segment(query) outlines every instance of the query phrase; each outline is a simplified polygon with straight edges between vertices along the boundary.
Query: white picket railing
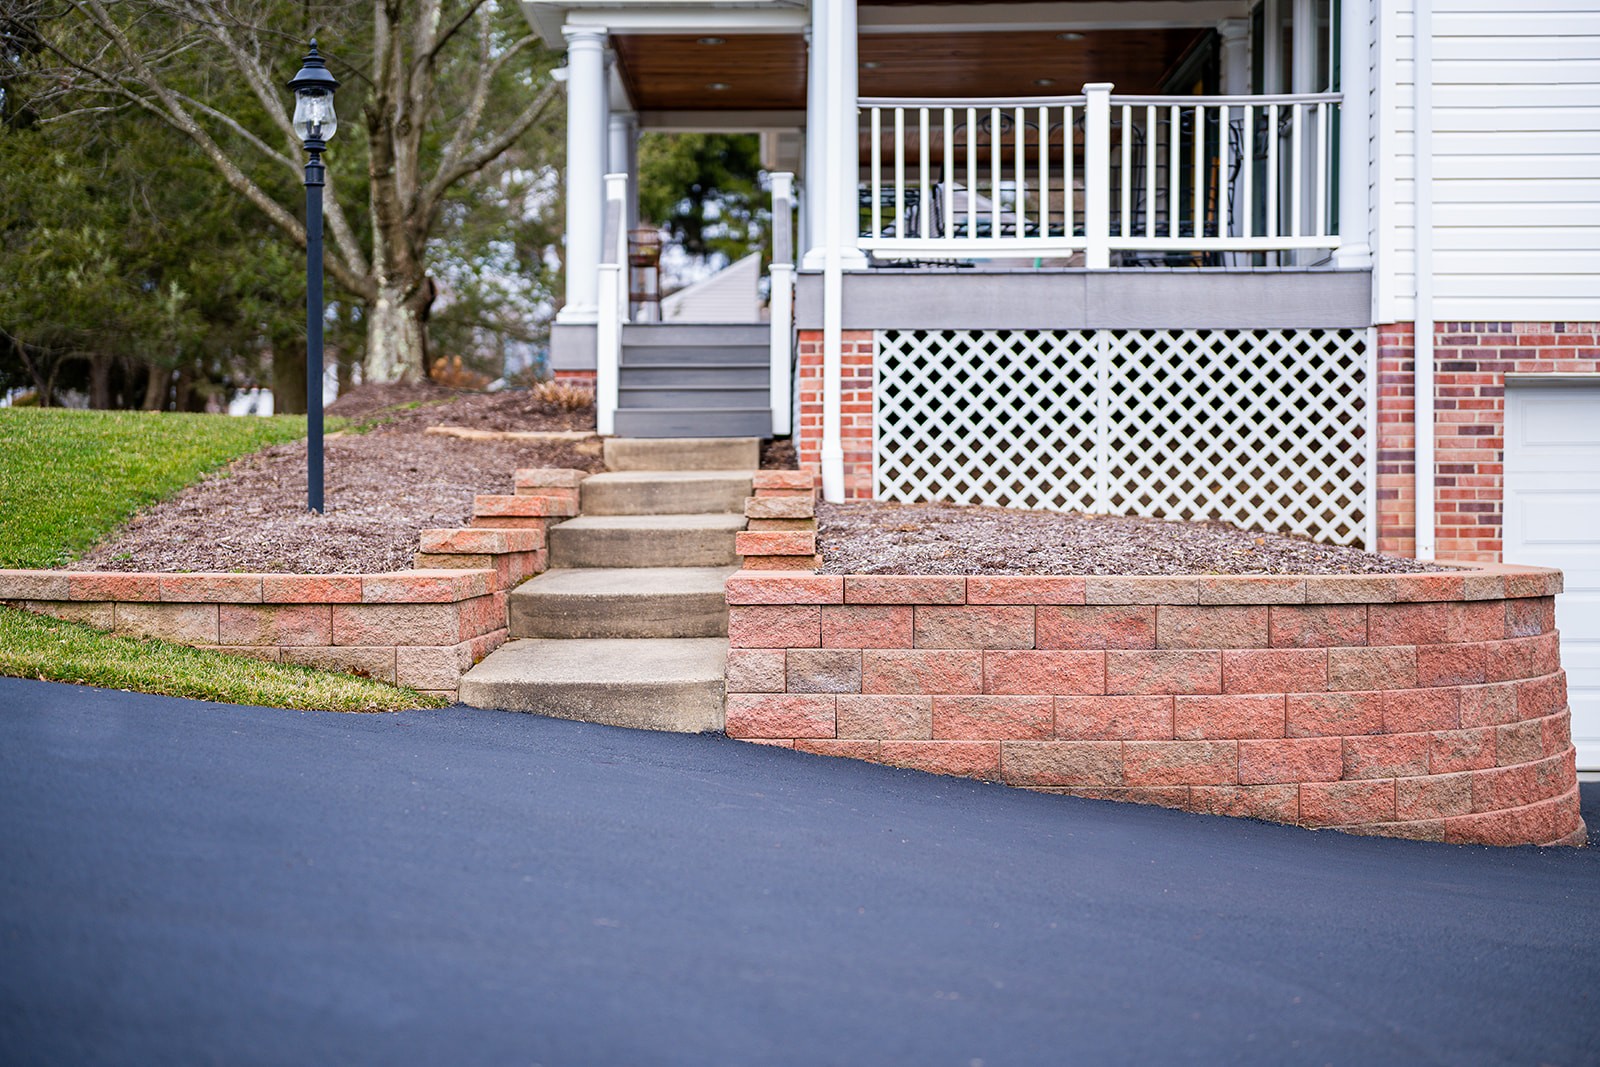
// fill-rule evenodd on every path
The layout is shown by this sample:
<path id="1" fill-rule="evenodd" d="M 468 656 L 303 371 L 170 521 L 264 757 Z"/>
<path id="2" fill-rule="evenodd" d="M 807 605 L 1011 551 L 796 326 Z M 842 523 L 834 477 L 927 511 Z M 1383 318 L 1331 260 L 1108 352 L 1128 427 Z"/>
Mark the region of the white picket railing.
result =
<path id="1" fill-rule="evenodd" d="M 1337 177 L 1332 157 L 1339 93 L 1257 96 L 1112 96 L 1110 85 L 1096 84 L 1077 97 L 942 100 L 866 98 L 859 101 L 868 148 L 868 178 L 863 194 L 861 248 L 881 259 L 1069 257 L 1081 252 L 1087 267 L 1109 267 L 1114 251 L 1120 263 L 1201 261 L 1226 254 L 1338 248 L 1339 241 L 1330 195 Z"/>

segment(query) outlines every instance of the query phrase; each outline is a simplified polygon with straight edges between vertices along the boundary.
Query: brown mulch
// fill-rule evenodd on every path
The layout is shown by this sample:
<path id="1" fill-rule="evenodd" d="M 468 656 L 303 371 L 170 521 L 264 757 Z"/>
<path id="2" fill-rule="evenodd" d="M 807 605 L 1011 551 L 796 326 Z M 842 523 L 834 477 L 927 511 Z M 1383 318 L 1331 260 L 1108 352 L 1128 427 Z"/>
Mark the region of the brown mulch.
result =
<path id="1" fill-rule="evenodd" d="M 475 493 L 510 494 L 516 467 L 569 467 L 595 471 L 602 468 L 598 438 L 575 442 L 472 441 L 423 433 L 428 426 L 443 425 L 510 431 L 591 429 L 593 409 L 570 410 L 526 392 L 460 393 L 431 385 L 364 387 L 342 397 L 328 411 L 371 429 L 328 437 L 325 448 L 325 516 L 306 513 L 306 445 L 302 442 L 272 447 L 243 459 L 147 510 L 75 565 L 89 569 L 162 571 L 379 572 L 409 568 L 422 528 L 463 526 L 469 518 Z"/>
<path id="2" fill-rule="evenodd" d="M 1439 569 L 1427 564 L 1323 544 L 1284 534 L 1249 532 L 1221 522 L 1169 522 L 1137 518 L 1018 510 L 939 503 L 913 504 L 865 503 L 818 504 L 818 542 L 825 574 L 1071 574 L 1094 575 L 1407 573 Z"/>
<path id="3" fill-rule="evenodd" d="M 760 470 L 793 470 L 799 467 L 797 450 L 790 438 L 770 438 L 762 442 L 760 461 Z"/>

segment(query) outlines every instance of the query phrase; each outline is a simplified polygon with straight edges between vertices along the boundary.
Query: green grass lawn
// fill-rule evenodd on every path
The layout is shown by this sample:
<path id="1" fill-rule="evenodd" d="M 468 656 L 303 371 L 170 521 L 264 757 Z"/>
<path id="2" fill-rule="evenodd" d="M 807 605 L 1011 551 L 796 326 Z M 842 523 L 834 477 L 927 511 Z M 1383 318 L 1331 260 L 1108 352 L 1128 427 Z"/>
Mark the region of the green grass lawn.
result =
<path id="1" fill-rule="evenodd" d="M 304 437 L 304 417 L 232 417 L 219 415 L 0 408 L 0 568 L 59 568 L 116 530 L 139 509 L 179 491 L 206 473 L 263 447 Z M 375 681 L 153 641 L 114 636 L 89 627 L 0 607 L 0 674 L 242 704 L 351 711 L 383 711 L 441 705 L 437 699 Z"/>
<path id="2" fill-rule="evenodd" d="M 232 417 L 223 415 L 0 408 L 0 567 L 61 567 L 123 524 L 139 509 L 172 494 L 233 459 L 274 444 L 305 436 L 304 416 Z"/>
<path id="3" fill-rule="evenodd" d="M 443 706 L 444 700 L 367 679 L 202 650 L 158 641 L 114 636 L 86 626 L 10 608 L 0 608 L 0 675 L 31 678 L 230 703 L 297 709 L 372 712 Z"/>

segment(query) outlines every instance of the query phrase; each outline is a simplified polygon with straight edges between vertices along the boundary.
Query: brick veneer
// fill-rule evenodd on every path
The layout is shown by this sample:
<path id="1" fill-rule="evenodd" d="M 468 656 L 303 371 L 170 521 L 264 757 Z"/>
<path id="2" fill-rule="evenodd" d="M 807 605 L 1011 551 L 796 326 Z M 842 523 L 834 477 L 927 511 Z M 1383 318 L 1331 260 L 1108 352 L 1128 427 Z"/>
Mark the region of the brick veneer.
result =
<path id="1" fill-rule="evenodd" d="M 1058 792 L 1428 840 L 1486 844 L 1581 843 L 1583 836 L 1553 609 L 1561 574 L 1542 569 L 1493 566 L 1456 572 L 1414 575 L 1271 577 L 885 577 L 741 571 L 727 581 L 731 644 L 727 672 L 727 732 L 731 737 Z"/>
<path id="2" fill-rule="evenodd" d="M 470 528 L 423 530 L 415 569 L 377 574 L 238 574 L 0 570 L 0 602 L 115 632 L 370 677 L 453 699 L 462 674 L 507 638 L 507 595 L 518 583 L 547 568 L 546 527 L 576 513 L 582 470 L 526 469 L 515 472 L 515 496 L 476 496 Z"/>
<path id="3" fill-rule="evenodd" d="M 1435 326 L 1436 482 L 1436 556 L 1445 559 L 1492 562 L 1501 559 L 1504 480 L 1505 374 L 1510 373 L 1583 373 L 1600 375 L 1600 322 L 1439 322 Z M 1379 327 L 1378 496 L 1379 551 L 1410 556 L 1415 549 L 1414 325 L 1399 323 Z"/>
<path id="4" fill-rule="evenodd" d="M 846 499 L 869 499 L 873 498 L 874 384 L 875 333 L 870 330 L 844 331 L 841 361 L 841 440 L 844 456 L 844 488 Z M 793 435 L 802 469 L 819 470 L 822 435 L 822 395 L 823 335 L 821 330 L 800 330 L 797 339 L 797 377 L 795 385 L 799 401 L 799 423 Z"/>

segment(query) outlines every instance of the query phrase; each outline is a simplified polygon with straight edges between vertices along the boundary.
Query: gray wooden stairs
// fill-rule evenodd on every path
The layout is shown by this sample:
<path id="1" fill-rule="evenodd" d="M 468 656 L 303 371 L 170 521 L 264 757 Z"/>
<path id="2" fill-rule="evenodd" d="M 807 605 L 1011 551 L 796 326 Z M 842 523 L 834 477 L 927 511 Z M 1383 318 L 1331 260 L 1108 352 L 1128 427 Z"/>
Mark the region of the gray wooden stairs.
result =
<path id="1" fill-rule="evenodd" d="M 622 329 L 618 408 L 615 414 L 615 431 L 619 436 L 638 438 L 705 437 L 771 437 L 769 327 L 764 324 L 627 324 Z"/>

